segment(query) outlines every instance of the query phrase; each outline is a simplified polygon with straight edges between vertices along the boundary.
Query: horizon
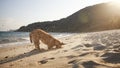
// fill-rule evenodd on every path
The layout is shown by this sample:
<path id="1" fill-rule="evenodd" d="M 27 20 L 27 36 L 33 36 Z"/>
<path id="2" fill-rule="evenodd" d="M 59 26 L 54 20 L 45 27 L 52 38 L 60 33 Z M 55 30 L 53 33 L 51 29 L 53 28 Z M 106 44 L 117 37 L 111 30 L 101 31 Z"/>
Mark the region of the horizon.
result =
<path id="1" fill-rule="evenodd" d="M 73 1 L 75 0 L 71 0 L 67 1 L 69 0 L 64 1 L 64 0 L 59 1 L 53 0 L 52 1 L 46 0 L 33 0 L 35 1 L 29 0 L 9 0 L 11 1 L 7 0 L 0 0 L 0 10 L 1 8 L 0 15 L 1 13 L 0 20 L 0 31 L 4 31 L 15 30 L 21 27 L 21 26 L 25 26 L 32 23 L 36 22 L 51 21 L 58 20 L 64 18 L 65 18 L 82 9 L 86 7 L 102 3 L 104 3 L 109 2 L 114 0 L 99 0 L 101 1 L 95 0 L 79 0 Z"/>

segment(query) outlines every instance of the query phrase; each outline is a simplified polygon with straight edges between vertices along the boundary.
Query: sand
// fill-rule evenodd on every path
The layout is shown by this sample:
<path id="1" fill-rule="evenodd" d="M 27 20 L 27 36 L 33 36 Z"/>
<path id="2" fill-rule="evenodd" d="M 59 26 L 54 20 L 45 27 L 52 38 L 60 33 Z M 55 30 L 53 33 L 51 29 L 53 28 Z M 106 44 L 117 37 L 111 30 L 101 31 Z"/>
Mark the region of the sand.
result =
<path id="1" fill-rule="evenodd" d="M 114 30 L 110 31 L 93 32 L 89 33 L 82 33 L 76 34 L 72 36 L 61 38 L 58 39 L 66 44 L 61 47 L 63 48 L 57 49 L 47 50 L 47 46 L 42 43 L 41 46 L 40 44 L 42 50 L 40 51 L 34 50 L 34 46 L 33 44 L 29 44 L 25 45 L 17 46 L 1 47 L 0 50 L 0 68 L 120 68 L 120 34 L 120 30 Z"/>

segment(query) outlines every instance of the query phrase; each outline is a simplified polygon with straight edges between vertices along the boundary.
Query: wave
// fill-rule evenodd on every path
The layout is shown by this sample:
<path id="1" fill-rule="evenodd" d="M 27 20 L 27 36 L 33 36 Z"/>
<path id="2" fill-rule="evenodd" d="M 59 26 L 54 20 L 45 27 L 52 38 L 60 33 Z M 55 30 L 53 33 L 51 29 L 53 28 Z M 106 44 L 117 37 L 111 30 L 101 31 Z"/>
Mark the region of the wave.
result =
<path id="1" fill-rule="evenodd" d="M 27 41 L 29 39 L 27 38 L 3 38 L 5 39 L 0 39 L 0 44 L 10 43 L 14 42 L 18 42 Z"/>

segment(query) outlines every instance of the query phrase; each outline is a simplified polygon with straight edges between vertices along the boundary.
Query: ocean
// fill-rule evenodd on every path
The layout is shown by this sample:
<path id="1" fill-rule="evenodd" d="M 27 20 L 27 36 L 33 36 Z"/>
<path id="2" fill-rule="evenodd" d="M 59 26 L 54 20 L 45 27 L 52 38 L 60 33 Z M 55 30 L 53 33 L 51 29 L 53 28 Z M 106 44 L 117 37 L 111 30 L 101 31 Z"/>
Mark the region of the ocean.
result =
<path id="1" fill-rule="evenodd" d="M 30 44 L 29 37 L 29 32 L 6 32 L 0 31 L 0 47 L 8 46 L 13 45 L 19 45 L 26 44 Z M 68 36 L 75 34 L 76 33 L 54 33 L 50 32 L 51 35 L 56 38 L 60 38 Z"/>

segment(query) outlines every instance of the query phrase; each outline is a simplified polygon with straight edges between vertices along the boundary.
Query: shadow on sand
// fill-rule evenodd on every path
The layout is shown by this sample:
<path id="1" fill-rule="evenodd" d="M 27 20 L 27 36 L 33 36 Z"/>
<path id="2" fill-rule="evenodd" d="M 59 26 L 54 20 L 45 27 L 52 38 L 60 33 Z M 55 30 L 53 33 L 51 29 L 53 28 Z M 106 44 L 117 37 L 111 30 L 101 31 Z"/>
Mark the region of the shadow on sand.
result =
<path id="1" fill-rule="evenodd" d="M 47 52 L 50 51 L 58 49 L 56 48 L 49 50 L 42 49 L 40 50 L 33 49 L 35 50 L 32 50 L 29 52 L 22 54 L 19 55 L 14 57 L 10 57 L 6 59 L 2 60 L 0 60 L 0 64 L 2 64 L 14 61 L 21 59 L 25 57 L 27 57 L 41 53 Z"/>

